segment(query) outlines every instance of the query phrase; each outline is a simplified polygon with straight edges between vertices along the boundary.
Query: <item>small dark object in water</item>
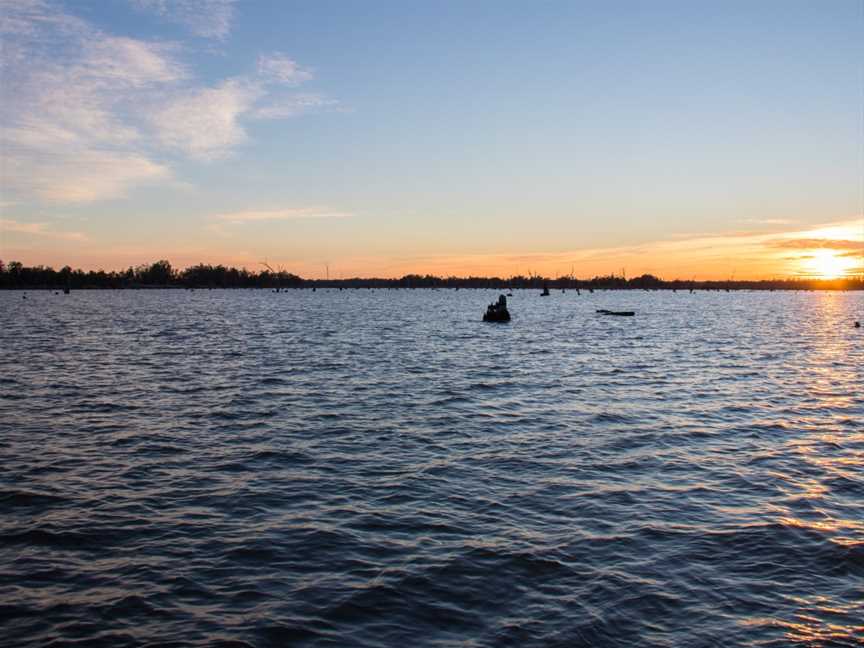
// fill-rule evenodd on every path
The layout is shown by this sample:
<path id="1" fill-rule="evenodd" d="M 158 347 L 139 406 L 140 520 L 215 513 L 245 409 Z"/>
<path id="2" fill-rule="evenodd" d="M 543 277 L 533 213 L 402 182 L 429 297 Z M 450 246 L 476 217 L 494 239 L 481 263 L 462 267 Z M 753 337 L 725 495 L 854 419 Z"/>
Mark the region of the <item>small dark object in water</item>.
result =
<path id="1" fill-rule="evenodd" d="M 541 296 L 549 296 L 550 294 L 549 290 L 547 285 L 544 284 L 542 294 L 541 292 Z"/>
<path id="2" fill-rule="evenodd" d="M 510 315 L 506 305 L 506 298 L 503 294 L 499 296 L 497 303 L 493 303 L 488 306 L 486 312 L 483 317 L 484 322 L 510 322 Z"/>
<path id="3" fill-rule="evenodd" d="M 854 324 L 854 327 L 857 328 L 861 328 L 861 324 L 860 321 L 856 321 Z"/>
<path id="4" fill-rule="evenodd" d="M 635 311 L 613 311 L 605 309 L 600 309 L 595 312 L 599 314 L 618 316 L 635 316 Z"/>

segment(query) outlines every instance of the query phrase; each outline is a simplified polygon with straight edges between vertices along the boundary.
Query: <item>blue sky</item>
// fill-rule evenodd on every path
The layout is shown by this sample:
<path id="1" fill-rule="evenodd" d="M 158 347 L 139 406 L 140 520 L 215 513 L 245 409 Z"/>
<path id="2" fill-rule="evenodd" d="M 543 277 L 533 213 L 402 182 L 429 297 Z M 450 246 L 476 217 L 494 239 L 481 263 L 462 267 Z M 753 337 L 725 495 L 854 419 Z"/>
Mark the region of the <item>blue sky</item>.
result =
<path id="1" fill-rule="evenodd" d="M 166 257 L 180 265 L 206 260 L 253 266 L 264 258 L 312 276 L 327 263 L 345 273 L 570 271 L 586 274 L 621 268 L 681 275 L 728 273 L 732 264 L 756 275 L 795 272 L 794 260 L 771 255 L 776 237 L 812 239 L 812 231 L 846 227 L 837 254 L 845 254 L 864 238 L 862 215 L 864 160 L 864 3 L 858 1 L 804 2 L 233 2 L 229 0 L 108 0 L 96 1 L 3 0 L 2 215 L 0 258 L 52 264 L 116 267 Z M 733 247 L 740 240 L 749 242 L 745 259 Z"/>

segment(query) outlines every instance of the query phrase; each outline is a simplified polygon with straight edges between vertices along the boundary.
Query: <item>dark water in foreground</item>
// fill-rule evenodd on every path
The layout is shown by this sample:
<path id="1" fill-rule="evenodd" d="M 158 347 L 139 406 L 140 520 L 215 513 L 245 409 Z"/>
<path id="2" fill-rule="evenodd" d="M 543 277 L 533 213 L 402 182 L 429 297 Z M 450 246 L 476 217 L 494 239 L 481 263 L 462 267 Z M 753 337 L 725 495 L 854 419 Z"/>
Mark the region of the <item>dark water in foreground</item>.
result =
<path id="1" fill-rule="evenodd" d="M 78 645 L 373 646 L 856 646 L 864 642 L 864 332 L 851 324 L 864 316 L 864 293 L 598 293 L 594 295 L 518 293 L 511 301 L 512 323 L 492 326 L 478 321 L 494 291 L 464 291 L 196 291 L 33 293 L 0 292 L 0 644 L 12 646 Z M 636 309 L 635 319 L 597 316 L 594 308 Z"/>

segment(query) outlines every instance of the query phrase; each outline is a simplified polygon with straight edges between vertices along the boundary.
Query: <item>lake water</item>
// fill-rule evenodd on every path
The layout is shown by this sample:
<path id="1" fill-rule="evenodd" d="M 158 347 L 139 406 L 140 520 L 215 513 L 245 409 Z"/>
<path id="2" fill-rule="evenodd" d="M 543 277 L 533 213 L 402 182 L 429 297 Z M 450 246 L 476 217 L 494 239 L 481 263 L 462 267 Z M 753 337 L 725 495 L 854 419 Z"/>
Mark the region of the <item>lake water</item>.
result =
<path id="1" fill-rule="evenodd" d="M 556 292 L 518 291 L 510 300 L 511 324 L 483 324 L 479 319 L 495 291 L 172 291 L 0 293 L 0 643 L 11 646 L 676 646 L 864 646 L 864 330 L 852 326 L 864 317 L 864 293 L 786 293 Z M 596 308 L 637 310 L 635 318 L 597 316 Z"/>

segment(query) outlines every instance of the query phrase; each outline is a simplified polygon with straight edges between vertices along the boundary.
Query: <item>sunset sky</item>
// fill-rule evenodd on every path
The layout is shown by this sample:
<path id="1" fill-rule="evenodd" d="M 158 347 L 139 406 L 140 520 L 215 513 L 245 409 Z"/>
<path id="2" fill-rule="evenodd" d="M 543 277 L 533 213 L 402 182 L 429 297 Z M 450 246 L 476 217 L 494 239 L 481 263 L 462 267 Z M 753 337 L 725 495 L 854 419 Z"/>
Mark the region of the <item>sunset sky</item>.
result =
<path id="1" fill-rule="evenodd" d="M 114 269 L 165 258 L 180 267 L 199 262 L 226 263 L 260 270 L 262 260 L 308 277 L 361 275 L 394 276 L 410 273 L 509 275 L 523 273 L 594 275 L 649 272 L 669 279 L 835 276 L 864 271 L 864 6 L 862 0 L 709 2 L 334 1 L 130 0 L 0 0 L 0 181 L 0 259 L 36 264 Z"/>

